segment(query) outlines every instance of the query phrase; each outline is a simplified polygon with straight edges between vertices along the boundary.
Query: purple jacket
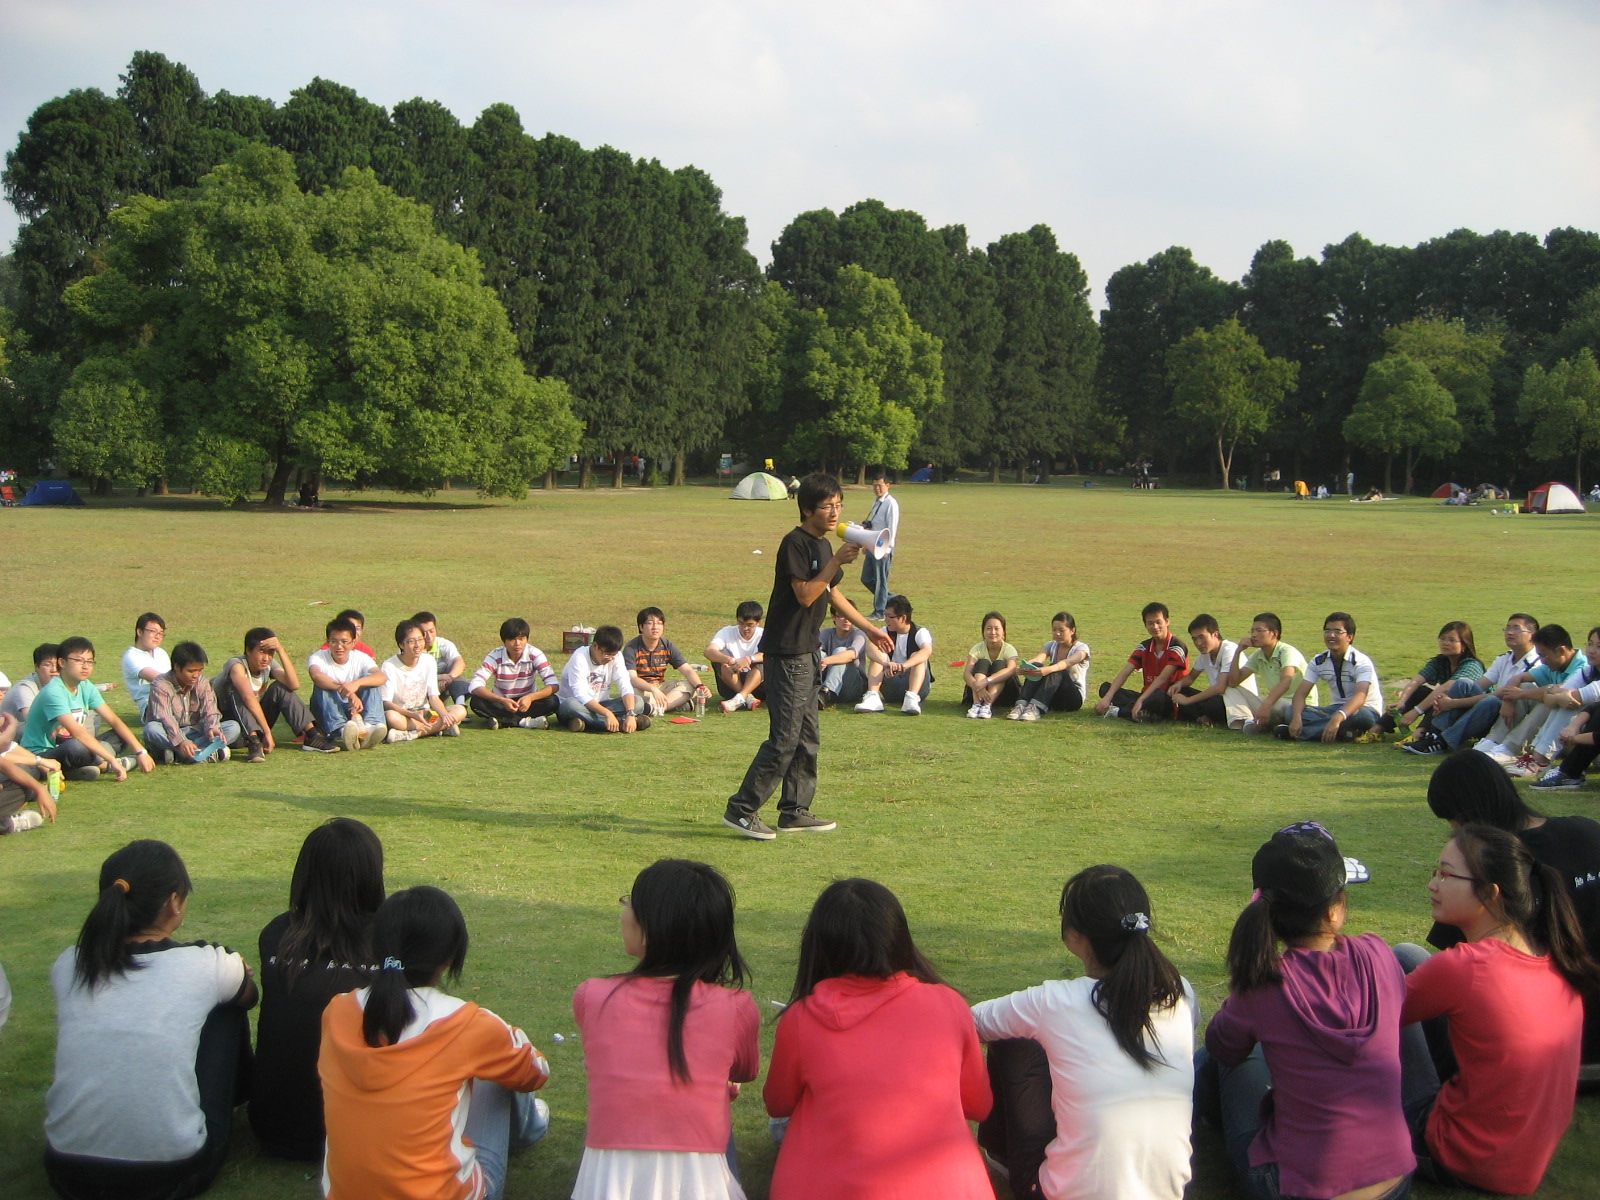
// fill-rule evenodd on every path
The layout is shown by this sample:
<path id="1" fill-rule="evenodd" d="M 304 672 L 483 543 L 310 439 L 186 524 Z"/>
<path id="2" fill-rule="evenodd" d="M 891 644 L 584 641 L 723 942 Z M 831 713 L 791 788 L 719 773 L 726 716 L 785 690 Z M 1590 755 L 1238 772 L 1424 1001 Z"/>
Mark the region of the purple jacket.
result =
<path id="1" fill-rule="evenodd" d="M 1401 1106 L 1400 1018 L 1405 995 L 1404 975 L 1389 945 L 1376 934 L 1340 938 L 1329 952 L 1288 949 L 1282 956 L 1283 983 L 1229 996 L 1210 1023 L 1205 1040 L 1209 1053 L 1223 1066 L 1238 1066 L 1260 1042 L 1272 1077 L 1272 1089 L 1263 1103 L 1263 1126 L 1249 1149 L 1251 1166 L 1277 1162 L 1283 1194 L 1306 1197 L 1330 1197 L 1412 1172 L 1416 1163 Z"/>

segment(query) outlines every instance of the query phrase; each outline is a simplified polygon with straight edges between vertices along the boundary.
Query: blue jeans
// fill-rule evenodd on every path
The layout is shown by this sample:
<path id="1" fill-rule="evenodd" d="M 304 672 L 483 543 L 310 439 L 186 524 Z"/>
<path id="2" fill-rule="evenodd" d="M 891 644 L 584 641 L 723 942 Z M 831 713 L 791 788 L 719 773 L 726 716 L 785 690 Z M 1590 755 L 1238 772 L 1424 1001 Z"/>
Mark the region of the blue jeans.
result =
<path id="1" fill-rule="evenodd" d="M 1339 705 L 1307 706 L 1302 712 L 1302 729 L 1300 740 L 1318 740 L 1331 720 L 1332 715 L 1343 707 Z M 1352 716 L 1347 716 L 1340 731 L 1348 731 L 1353 735 L 1359 734 L 1371 728 L 1377 723 L 1378 715 L 1373 709 L 1364 706 Z"/>
<path id="2" fill-rule="evenodd" d="M 337 740 L 340 732 L 351 719 L 349 703 L 341 693 L 315 686 L 312 692 L 310 707 L 316 726 L 326 737 Z M 384 722 L 381 689 L 376 687 L 358 689 L 363 712 L 359 720 L 370 726 L 382 726 Z"/>
<path id="3" fill-rule="evenodd" d="M 909 688 L 910 672 L 891 677 L 883 676 L 880 688 L 880 693 L 884 703 L 895 703 L 903 700 Z M 926 700 L 934 682 L 933 673 L 929 670 L 925 674 L 922 685 L 918 690 L 919 699 Z"/>
<path id="4" fill-rule="evenodd" d="M 881 559 L 873 559 L 869 552 L 864 559 L 861 577 L 862 586 L 873 589 L 873 611 L 871 615 L 876 619 L 881 619 L 886 610 L 885 606 L 890 596 L 889 581 L 893 558 L 892 553 Z"/>
<path id="5" fill-rule="evenodd" d="M 1500 714 L 1501 701 L 1493 695 L 1485 695 L 1472 681 L 1457 680 L 1446 694 L 1452 698 L 1482 697 L 1471 707 L 1448 710 L 1433 716 L 1431 724 L 1453 751 L 1472 741 L 1482 738 L 1496 722 Z"/>
<path id="6" fill-rule="evenodd" d="M 1213 1060 L 1203 1046 L 1195 1053 L 1196 1108 L 1199 1115 L 1220 1122 L 1226 1154 L 1242 1193 L 1251 1200 L 1288 1200 L 1281 1191 L 1279 1165 L 1275 1161 L 1252 1166 L 1249 1160 L 1249 1150 L 1262 1125 L 1262 1104 L 1271 1087 L 1271 1075 L 1259 1043 L 1246 1060 L 1231 1069 Z M 1402 1200 L 1410 1194 L 1412 1177 L 1408 1174 L 1378 1200 Z"/>
<path id="7" fill-rule="evenodd" d="M 857 663 L 838 663 L 823 668 L 821 679 L 821 687 L 833 694 L 837 703 L 853 703 L 859 701 L 865 693 L 866 685 L 866 676 Z"/>
<path id="8" fill-rule="evenodd" d="M 475 1149 L 478 1162 L 485 1176 L 485 1200 L 499 1200 L 504 1190 L 510 1149 L 532 1145 L 542 1139 L 548 1131 L 549 1120 L 548 1111 L 536 1103 L 531 1093 L 514 1093 L 497 1083 L 479 1079 L 473 1081 L 465 1133 Z"/>
<path id="9" fill-rule="evenodd" d="M 146 747 L 156 751 L 176 751 L 176 746 L 169 737 L 163 723 L 157 721 L 147 723 L 144 728 L 144 739 Z M 220 733 L 225 745 L 231 746 L 241 739 L 242 727 L 234 721 L 220 721 Z M 204 730 L 197 726 L 182 729 L 182 737 L 200 750 L 209 742 Z"/>
<path id="10" fill-rule="evenodd" d="M 558 719 L 563 723 L 575 719 L 583 720 L 589 732 L 607 732 L 607 725 L 604 717 L 571 697 L 559 697 L 557 713 Z M 621 698 L 611 698 L 601 701 L 602 706 L 618 717 L 619 723 L 627 714 Z"/>

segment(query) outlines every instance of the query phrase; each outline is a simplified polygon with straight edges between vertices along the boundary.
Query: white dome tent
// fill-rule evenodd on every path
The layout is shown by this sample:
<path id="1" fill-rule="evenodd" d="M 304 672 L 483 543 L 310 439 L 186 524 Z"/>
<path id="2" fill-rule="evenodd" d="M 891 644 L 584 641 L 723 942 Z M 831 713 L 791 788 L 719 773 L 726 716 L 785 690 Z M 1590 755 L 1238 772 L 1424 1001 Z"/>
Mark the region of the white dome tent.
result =
<path id="1" fill-rule="evenodd" d="M 1583 513 L 1587 510 L 1578 495 L 1568 486 L 1559 482 L 1550 482 L 1531 490 L 1523 507 L 1525 512 L 1553 514 L 1566 513 Z"/>
<path id="2" fill-rule="evenodd" d="M 773 475 L 758 471 L 747 475 L 730 494 L 730 499 L 745 500 L 781 500 L 788 499 L 787 485 Z"/>

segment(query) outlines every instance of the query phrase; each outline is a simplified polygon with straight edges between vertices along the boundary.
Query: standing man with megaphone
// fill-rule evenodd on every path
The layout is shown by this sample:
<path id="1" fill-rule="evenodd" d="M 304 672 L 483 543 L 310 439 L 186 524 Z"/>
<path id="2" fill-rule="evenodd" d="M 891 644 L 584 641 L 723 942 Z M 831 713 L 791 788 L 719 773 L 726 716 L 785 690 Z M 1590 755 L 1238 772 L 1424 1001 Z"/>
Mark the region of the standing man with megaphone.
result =
<path id="1" fill-rule="evenodd" d="M 817 761 L 820 744 L 819 706 L 821 681 L 819 632 L 830 602 L 887 654 L 894 645 L 890 636 L 864 616 L 838 586 L 844 576 L 842 568 L 862 554 L 861 544 L 844 540 L 835 551 L 824 538 L 837 526 L 842 509 L 842 491 L 833 475 L 813 473 L 803 479 L 796 495 L 802 523 L 783 537 L 774 563 L 774 581 L 760 648 L 764 659 L 769 735 L 757 752 L 738 791 L 727 802 L 723 822 L 751 839 L 773 840 L 779 832 L 822 832 L 834 829 L 837 822 L 813 815 L 809 809 L 817 787 Z M 757 815 L 780 781 L 779 818 L 776 832 Z"/>
<path id="2" fill-rule="evenodd" d="M 861 578 L 862 585 L 873 590 L 873 605 L 872 620 L 882 622 L 886 615 L 886 604 L 890 595 L 889 582 L 892 559 L 899 524 L 899 504 L 890 493 L 890 485 L 883 468 L 876 468 L 870 482 L 876 498 L 865 525 L 869 529 L 887 531 L 887 553 L 880 559 L 869 555 L 864 563 Z"/>

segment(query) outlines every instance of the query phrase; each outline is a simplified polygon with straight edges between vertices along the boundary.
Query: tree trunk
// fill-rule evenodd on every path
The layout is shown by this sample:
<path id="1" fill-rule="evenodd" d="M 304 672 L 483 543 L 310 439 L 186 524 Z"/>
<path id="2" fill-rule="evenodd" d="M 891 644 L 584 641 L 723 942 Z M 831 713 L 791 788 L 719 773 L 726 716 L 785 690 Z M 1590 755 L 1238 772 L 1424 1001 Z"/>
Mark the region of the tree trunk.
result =
<path id="1" fill-rule="evenodd" d="M 586 457 L 582 457 L 579 464 L 579 478 L 578 487 L 585 490 L 592 486 L 592 462 Z"/>
<path id="2" fill-rule="evenodd" d="M 1581 498 L 1583 492 L 1581 467 L 1582 459 L 1582 448 L 1580 446 L 1576 453 L 1574 473 L 1574 489 Z"/>
<path id="3" fill-rule="evenodd" d="M 1026 473 L 1027 467 L 1027 459 L 1018 459 L 1016 467 L 1016 483 L 1021 484 L 1026 483 L 1027 477 Z"/>
<path id="4" fill-rule="evenodd" d="M 1406 452 L 1406 461 L 1403 493 L 1408 495 L 1412 492 L 1415 460 L 1414 449 L 1408 448 Z"/>
<path id="5" fill-rule="evenodd" d="M 447 492 L 452 491 L 452 484 L 450 476 L 446 475 L 442 480 L 437 490 Z"/>
<path id="6" fill-rule="evenodd" d="M 157 477 L 154 481 L 152 487 L 152 494 L 156 496 L 166 496 L 170 495 L 169 481 L 165 475 Z"/>
<path id="7" fill-rule="evenodd" d="M 290 474 L 294 465 L 285 453 L 278 458 L 267 488 L 265 499 L 267 504 L 281 506 L 284 502 Z"/>
<path id="8" fill-rule="evenodd" d="M 864 486 L 866 482 L 866 463 L 859 463 L 857 470 L 857 476 L 855 482 L 857 486 Z"/>
<path id="9" fill-rule="evenodd" d="M 1232 450 L 1231 446 L 1225 453 L 1223 439 L 1219 435 L 1217 442 L 1218 463 L 1222 473 L 1222 490 L 1231 490 L 1231 472 Z"/>
<path id="10" fill-rule="evenodd" d="M 624 460 L 619 453 L 615 458 L 614 462 L 612 486 L 617 489 L 622 489 L 625 471 Z"/>
<path id="11" fill-rule="evenodd" d="M 557 472 L 552 468 L 546 471 L 543 477 L 542 488 L 553 491 L 557 489 L 558 485 L 558 481 Z"/>
<path id="12" fill-rule="evenodd" d="M 1000 475 L 1000 465 L 998 459 L 991 459 L 990 466 L 990 482 L 993 484 L 998 484 Z"/>
<path id="13" fill-rule="evenodd" d="M 685 482 L 685 453 L 681 449 L 673 455 L 670 482 L 670 486 L 683 486 Z"/>

